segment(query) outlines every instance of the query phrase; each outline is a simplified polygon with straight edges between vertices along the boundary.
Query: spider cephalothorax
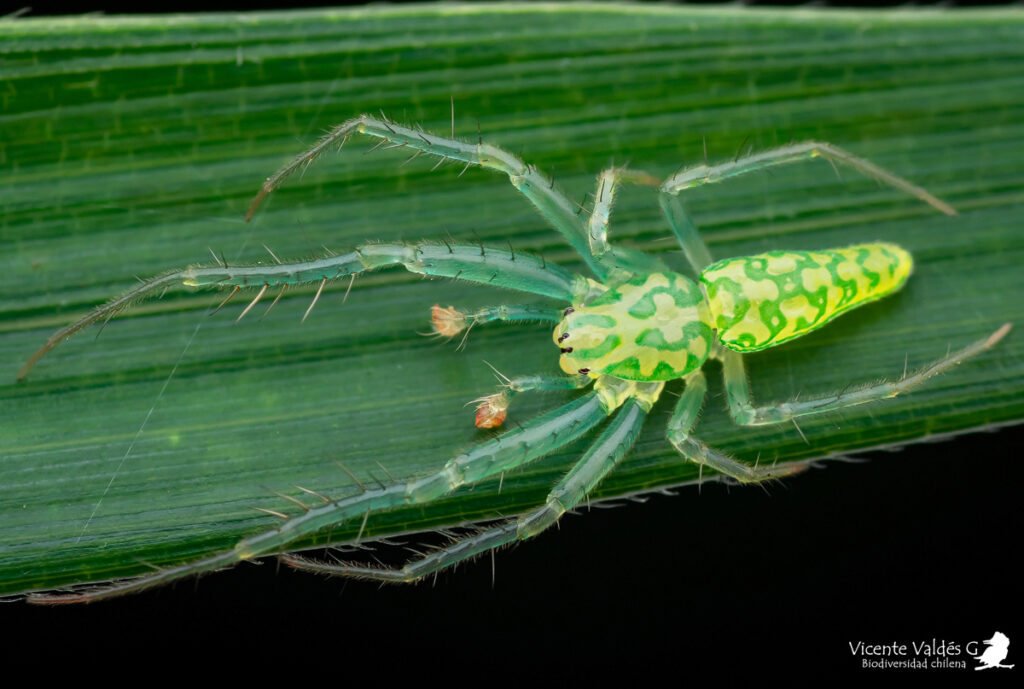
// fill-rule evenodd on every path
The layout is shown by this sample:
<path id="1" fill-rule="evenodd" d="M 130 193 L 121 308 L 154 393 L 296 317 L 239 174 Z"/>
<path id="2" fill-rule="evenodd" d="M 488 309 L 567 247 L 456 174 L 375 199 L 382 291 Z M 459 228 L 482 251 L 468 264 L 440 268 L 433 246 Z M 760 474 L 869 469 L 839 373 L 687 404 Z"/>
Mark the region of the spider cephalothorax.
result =
<path id="1" fill-rule="evenodd" d="M 635 275 L 608 287 L 595 285 L 596 296 L 567 310 L 563 319 L 555 328 L 553 336 L 561 351 L 560 366 L 565 373 L 603 374 L 634 381 L 665 381 L 678 379 L 699 368 L 707 358 L 713 344 L 712 327 L 705 301 L 699 287 L 685 276 L 670 271 Z"/>
<path id="2" fill-rule="evenodd" d="M 310 260 L 264 265 L 194 267 L 160 276 L 140 285 L 54 334 L 22 367 L 21 379 L 48 350 L 90 323 L 108 319 L 139 298 L 160 292 L 173 284 L 259 290 L 243 315 L 273 286 L 318 283 L 317 298 L 326 282 L 397 264 L 413 272 L 522 291 L 558 305 L 496 306 L 470 313 L 435 305 L 432 316 L 435 332 L 447 338 L 489 321 L 540 321 L 552 323 L 564 376 L 529 375 L 505 379 L 501 390 L 478 400 L 477 427 L 495 428 L 504 422 L 512 396 L 523 391 L 594 388 L 568 403 L 459 454 L 434 473 L 375 488 L 362 486 L 347 497 L 331 498 L 302 488 L 323 502 L 311 507 L 292 497 L 304 510 L 292 516 L 270 509 L 285 522 L 241 541 L 231 550 L 106 587 L 61 596 L 37 597 L 39 602 L 69 602 L 99 599 L 218 569 L 246 559 L 285 550 L 289 545 L 344 520 L 367 520 L 378 510 L 433 501 L 463 486 L 516 469 L 578 439 L 612 417 L 583 456 L 534 511 L 458 540 L 396 570 L 355 564 L 326 564 L 286 555 L 289 565 L 320 572 L 388 581 L 412 581 L 480 553 L 540 533 L 581 502 L 630 450 L 647 416 L 670 380 L 683 384 L 666 432 L 667 440 L 684 458 L 742 482 L 764 481 L 795 473 L 806 465 L 752 466 L 708 447 L 692 435 L 707 390 L 702 366 L 709 357 L 721 360 L 729 409 L 737 423 L 751 425 L 774 423 L 894 396 L 994 345 L 1010 330 L 1010 324 L 913 374 L 816 398 L 753 406 L 740 353 L 762 350 L 810 332 L 846 311 L 899 290 L 913 269 L 910 254 L 893 244 L 874 243 L 821 251 L 778 251 L 714 262 L 677 196 L 684 189 L 815 156 L 843 164 L 908 193 L 953 216 L 956 211 L 921 188 L 830 144 L 806 141 L 714 166 L 700 165 L 680 171 L 660 184 L 660 205 L 700 284 L 671 270 L 660 258 L 609 246 L 607 230 L 615 189 L 619 183 L 656 183 L 649 174 L 614 167 L 600 174 L 593 210 L 585 220 L 551 181 L 510 153 L 481 142 L 467 143 L 363 115 L 339 126 L 267 180 L 249 208 L 248 216 L 283 179 L 357 132 L 424 154 L 500 171 L 546 217 L 583 259 L 595 277 L 577 276 L 545 260 L 509 250 L 454 243 L 368 243 L 347 252 Z"/>

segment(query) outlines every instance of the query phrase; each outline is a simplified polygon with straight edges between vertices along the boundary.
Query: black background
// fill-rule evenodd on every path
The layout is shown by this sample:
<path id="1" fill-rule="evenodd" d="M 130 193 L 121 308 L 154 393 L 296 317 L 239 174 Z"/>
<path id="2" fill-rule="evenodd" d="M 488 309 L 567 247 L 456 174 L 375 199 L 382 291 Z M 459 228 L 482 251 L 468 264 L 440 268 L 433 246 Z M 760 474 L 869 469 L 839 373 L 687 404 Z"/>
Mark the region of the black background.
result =
<path id="1" fill-rule="evenodd" d="M 626 670 L 634 681 L 647 685 L 657 667 L 671 669 L 660 681 L 673 685 L 745 675 L 759 679 L 848 677 L 854 680 L 925 678 L 921 671 L 863 670 L 849 652 L 849 642 L 970 641 L 988 638 L 997 628 L 1012 640 L 1009 662 L 1024 656 L 1017 600 L 1023 575 L 1016 556 L 1021 537 L 1021 452 L 1024 428 L 1018 427 L 868 456 L 864 464 L 834 464 L 766 490 L 708 485 L 679 494 L 564 518 L 558 531 L 497 555 L 495 583 L 488 558 L 441 575 L 434 584 L 387 588 L 293 573 L 272 563 L 249 565 L 151 592 L 86 607 L 37 608 L 19 602 L 0 605 L 0 619 L 7 634 L 0 655 L 14 661 L 38 654 L 54 661 L 37 667 L 46 674 L 68 667 L 93 667 L 114 676 L 143 661 L 149 669 L 129 677 L 148 683 L 165 674 L 188 672 L 206 657 L 232 675 L 307 669 L 295 681 L 390 684 L 403 680 L 465 684 L 522 676 L 525 681 L 613 679 L 612 668 Z M 119 7 L 100 1 L 56 8 L 37 3 L 32 13 L 170 11 L 169 2 Z M 927 672 L 931 679 L 1007 681 L 1018 671 L 958 672 Z M 253 8 L 252 3 L 175 2 L 173 11 Z"/>

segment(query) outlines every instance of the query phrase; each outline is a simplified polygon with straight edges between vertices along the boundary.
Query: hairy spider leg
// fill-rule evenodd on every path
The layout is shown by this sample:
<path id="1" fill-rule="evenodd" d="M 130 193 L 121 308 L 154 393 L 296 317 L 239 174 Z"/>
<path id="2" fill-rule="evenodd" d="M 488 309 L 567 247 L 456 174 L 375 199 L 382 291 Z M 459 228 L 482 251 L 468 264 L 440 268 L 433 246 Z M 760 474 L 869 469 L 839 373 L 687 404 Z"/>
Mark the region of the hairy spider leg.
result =
<path id="1" fill-rule="evenodd" d="M 848 165 L 866 176 L 903 191 L 928 204 L 946 215 L 954 216 L 958 213 L 950 206 L 922 188 L 868 161 L 829 143 L 808 141 L 788 145 L 712 166 L 701 164 L 683 170 L 669 177 L 662 185 L 662 191 L 674 195 L 685 189 L 718 182 L 745 174 L 795 162 L 799 162 L 821 157 L 833 163 L 842 163 Z"/>
<path id="2" fill-rule="evenodd" d="M 589 245 L 591 253 L 596 257 L 604 256 L 610 249 L 607 239 L 611 211 L 618 185 L 623 182 L 659 186 L 659 180 L 646 172 L 619 167 L 613 167 L 603 171 L 598 177 L 593 208 L 587 224 Z"/>
<path id="3" fill-rule="evenodd" d="M 701 466 L 706 466 L 741 482 L 747 483 L 775 479 L 802 471 L 808 467 L 804 464 L 788 463 L 780 465 L 752 466 L 737 460 L 709 447 L 690 434 L 697 421 L 706 394 L 707 386 L 706 379 L 702 371 L 698 369 L 684 378 L 685 386 L 668 424 L 667 437 L 672 446 L 687 459 Z"/>
<path id="4" fill-rule="evenodd" d="M 548 261 L 520 253 L 475 245 L 423 243 L 411 244 L 380 243 L 363 245 L 346 254 L 328 256 L 307 261 L 250 266 L 228 266 L 192 267 L 153 278 L 94 310 L 83 318 L 57 331 L 21 368 L 17 379 L 23 379 L 42 356 L 66 339 L 91 323 L 109 318 L 135 302 L 174 285 L 217 287 L 260 287 L 260 297 L 266 286 L 283 286 L 307 283 L 324 285 L 327 281 L 389 266 L 401 265 L 408 271 L 429 276 L 447 277 L 512 289 L 571 303 L 590 287 L 587 281 Z"/>
<path id="5" fill-rule="evenodd" d="M 920 187 L 866 160 L 828 143 L 809 141 L 792 144 L 712 166 L 701 164 L 682 170 L 666 179 L 661 187 L 660 204 L 690 263 L 699 274 L 712 260 L 711 255 L 678 197 L 679 191 L 720 181 L 777 166 L 821 157 L 832 163 L 844 163 L 867 176 L 912 195 L 948 215 L 956 215 L 955 209 Z"/>
<path id="6" fill-rule="evenodd" d="M 345 254 L 329 256 L 306 262 L 243 267 L 214 267 L 185 269 L 184 284 L 191 286 L 218 286 L 237 285 L 243 287 L 306 283 L 337 279 L 390 266 L 402 266 L 408 271 L 434 277 L 447 277 L 516 290 L 571 303 L 577 291 L 586 288 L 586 281 L 554 264 L 535 257 L 502 249 L 488 248 L 478 245 L 420 243 L 415 244 L 395 243 L 380 243 L 364 244 Z"/>
<path id="7" fill-rule="evenodd" d="M 698 230 L 685 210 L 678 196 L 664 192 L 664 186 L 659 194 L 659 203 L 667 220 L 682 248 L 686 259 L 693 269 L 698 279 L 704 267 L 712 263 L 712 257 Z"/>
<path id="8" fill-rule="evenodd" d="M 607 238 L 611 212 L 618 185 L 623 182 L 653 186 L 658 186 L 661 182 L 648 173 L 623 167 L 605 169 L 598 177 L 593 207 L 587 223 L 587 234 L 591 253 L 599 259 L 611 261 L 613 267 L 603 282 L 618 282 L 629 278 L 631 274 L 665 272 L 669 271 L 668 266 L 661 260 L 641 252 L 611 245 Z"/>
<path id="9" fill-rule="evenodd" d="M 267 179 L 251 203 L 246 215 L 247 219 L 252 217 L 264 199 L 295 171 L 305 167 L 336 144 L 341 145 L 352 135 L 358 133 L 378 138 L 396 148 L 404 147 L 441 158 L 438 165 L 449 159 L 465 162 L 466 167 L 473 164 L 505 173 L 513 184 L 565 238 L 599 278 L 604 279 L 613 267 L 611 261 L 594 256 L 590 250 L 585 226 L 574 210 L 574 204 L 546 177 L 511 153 L 478 140 L 475 144 L 440 137 L 363 114 L 333 128 L 312 147 L 295 158 Z"/>
<path id="10" fill-rule="evenodd" d="M 598 177 L 598 184 L 594 199 L 594 205 L 588 223 L 588 240 L 591 253 L 596 256 L 602 256 L 610 249 L 607 239 L 609 222 L 616 189 L 620 178 L 615 168 L 611 168 L 602 172 Z"/>
<path id="11" fill-rule="evenodd" d="M 431 502 L 461 487 L 514 469 L 559 449 L 587 433 L 625 402 L 623 390 L 633 389 L 624 383 L 616 388 L 592 391 L 561 407 L 542 415 L 522 426 L 475 446 L 447 462 L 441 470 L 431 475 L 370 490 L 326 503 L 290 517 L 276 527 L 240 541 L 229 551 L 139 577 L 96 588 L 64 594 L 30 596 L 29 601 L 36 603 L 65 603 L 90 602 L 145 589 L 179 579 L 220 569 L 249 559 L 282 551 L 291 543 L 309 536 L 324 528 L 378 511 L 404 506 Z"/>
<path id="12" fill-rule="evenodd" d="M 632 447 L 650 410 L 650 400 L 631 397 L 623 406 L 592 446 L 551 491 L 542 506 L 519 517 L 472 535 L 461 538 L 423 557 L 396 569 L 345 563 L 325 563 L 294 555 L 283 555 L 282 560 L 293 567 L 318 573 L 396 583 L 408 583 L 496 548 L 534 537 L 554 525 L 563 514 L 579 505 L 616 466 Z"/>
<path id="13" fill-rule="evenodd" d="M 833 411 L 882 399 L 892 398 L 924 383 L 927 379 L 946 371 L 968 358 L 975 356 L 990 348 L 1006 336 L 1011 329 L 1011 323 L 1006 323 L 990 335 L 929 364 L 917 371 L 907 374 L 895 381 L 882 381 L 814 399 L 785 401 L 759 407 L 753 405 L 741 354 L 722 348 L 722 359 L 727 399 L 731 415 L 738 424 L 750 426 L 776 424 L 802 416 Z"/>

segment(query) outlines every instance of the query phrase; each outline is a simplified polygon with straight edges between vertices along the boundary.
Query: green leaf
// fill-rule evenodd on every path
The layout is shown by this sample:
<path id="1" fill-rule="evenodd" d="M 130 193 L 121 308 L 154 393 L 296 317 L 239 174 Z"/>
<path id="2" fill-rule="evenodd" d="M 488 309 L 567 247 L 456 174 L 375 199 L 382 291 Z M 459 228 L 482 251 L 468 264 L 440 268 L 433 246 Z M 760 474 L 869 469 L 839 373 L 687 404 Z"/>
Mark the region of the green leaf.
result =
<path id="1" fill-rule="evenodd" d="M 419 159 L 400 167 L 406 156 L 356 139 L 278 191 L 249 225 L 242 214 L 263 178 L 330 126 L 362 112 L 378 112 L 444 135 L 454 123 L 457 136 L 486 139 L 553 173 L 572 198 L 583 199 L 599 170 L 615 160 L 664 178 L 681 165 L 718 160 L 804 138 L 830 141 L 910 179 L 957 207 L 961 215 L 948 218 L 890 189 L 817 161 L 697 190 L 687 200 L 716 258 L 783 248 L 811 249 L 885 238 L 912 251 L 918 267 L 906 290 L 790 345 L 748 357 L 754 393 L 761 401 L 840 390 L 846 385 L 896 376 L 990 333 L 1004 322 L 1024 323 L 1024 198 L 1020 160 L 1024 144 L 1024 17 L 1018 12 L 831 12 L 629 6 L 489 5 L 174 17 L 33 19 L 0 22 L 0 208 L 0 352 L 0 403 L 4 417 L 0 465 L 0 592 L 11 593 L 128 576 L 228 548 L 239 539 L 272 527 L 276 520 L 251 508 L 296 509 L 271 491 L 300 496 L 296 484 L 338 497 L 356 489 L 337 461 L 367 482 L 430 472 L 460 449 L 488 436 L 474 429 L 468 401 L 495 389 L 486 361 L 507 374 L 551 372 L 557 356 L 545 326 L 475 328 L 464 349 L 423 337 L 432 303 L 466 307 L 531 301 L 519 295 L 391 271 L 359 278 L 345 301 L 346 282 L 329 286 L 307 321 L 299 324 L 312 293 L 289 292 L 268 316 L 235 322 L 245 299 L 205 316 L 224 294 L 176 291 L 111 320 L 98 339 L 82 335 L 53 351 L 19 384 L 15 372 L 51 332 L 147 276 L 195 262 L 265 260 L 265 245 L 282 258 L 346 248 L 368 239 L 456 238 L 537 253 L 574 269 L 582 269 L 555 232 L 500 175 Z M 801 422 L 801 428 L 738 429 L 725 414 L 714 364 L 708 403 L 698 434 L 709 444 L 749 461 L 798 461 L 1018 421 L 1024 416 L 1024 339 L 1015 331 L 995 348 L 903 398 Z M 516 513 L 536 503 L 586 445 L 581 444 L 508 476 L 429 505 L 370 516 L 365 535 L 378 536 Z M 692 482 L 698 473 L 663 440 L 673 396 L 665 395 L 627 463 L 597 493 L 607 497 Z M 624 190 L 612 218 L 612 240 L 685 266 L 649 188 Z M 518 397 L 511 413 L 520 424 L 569 396 Z M 351 540 L 361 527 L 357 519 L 318 536 L 317 542 Z"/>

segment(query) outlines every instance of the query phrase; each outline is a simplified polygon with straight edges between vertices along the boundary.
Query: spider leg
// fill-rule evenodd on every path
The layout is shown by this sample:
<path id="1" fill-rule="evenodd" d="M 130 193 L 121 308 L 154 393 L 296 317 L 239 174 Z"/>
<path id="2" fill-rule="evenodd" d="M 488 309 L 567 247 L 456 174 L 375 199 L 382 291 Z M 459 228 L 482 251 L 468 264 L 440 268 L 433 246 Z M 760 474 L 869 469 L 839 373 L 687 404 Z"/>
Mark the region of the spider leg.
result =
<path id="1" fill-rule="evenodd" d="M 727 399 L 731 415 L 737 423 L 750 426 L 782 423 L 795 417 L 838 410 L 847 407 L 893 397 L 920 385 L 930 378 L 950 369 L 957 364 L 990 348 L 1002 339 L 1011 330 L 1011 323 L 1006 323 L 990 335 L 927 365 L 918 371 L 903 376 L 898 380 L 881 382 L 843 391 L 836 394 L 809 400 L 793 400 L 757 407 L 753 405 L 742 358 L 739 353 L 720 347 L 718 355 L 722 360 Z"/>
<path id="2" fill-rule="evenodd" d="M 744 483 L 775 479 L 796 473 L 807 468 L 805 464 L 791 464 L 754 466 L 741 462 L 707 446 L 690 434 L 697 421 L 707 389 L 706 378 L 699 369 L 685 377 L 685 388 L 678 402 L 668 425 L 667 438 L 676 450 L 689 460 L 708 467 Z"/>
<path id="3" fill-rule="evenodd" d="M 833 163 L 846 164 L 865 175 L 909 194 L 948 215 L 957 215 L 954 209 L 922 188 L 866 160 L 828 143 L 810 141 L 792 144 L 713 166 L 702 164 L 690 167 L 671 176 L 662 183 L 660 201 L 662 208 L 690 263 L 698 273 L 711 262 L 711 256 L 685 209 L 677 196 L 683 190 L 720 181 L 776 166 L 822 157 Z"/>
<path id="4" fill-rule="evenodd" d="M 833 163 L 846 164 L 866 176 L 905 192 L 948 215 L 957 215 L 956 211 L 948 204 L 937 198 L 922 188 L 868 161 L 831 144 L 823 142 L 809 141 L 791 144 L 713 166 L 702 164 L 685 169 L 669 177 L 662 185 L 662 191 L 674 195 L 685 189 L 718 182 L 752 172 L 790 163 L 821 157 Z"/>
<path id="5" fill-rule="evenodd" d="M 590 431 L 616 408 L 605 396 L 593 391 L 518 428 L 475 446 L 447 462 L 441 470 L 431 475 L 373 489 L 362 488 L 362 492 L 312 508 L 286 519 L 276 527 L 240 541 L 231 550 L 132 579 L 116 582 L 108 586 L 63 594 L 31 596 L 29 600 L 36 603 L 60 603 L 89 602 L 138 591 L 185 577 L 206 573 L 257 557 L 281 551 L 295 541 L 308 537 L 326 527 L 353 519 L 363 519 L 370 513 L 393 508 L 430 502 L 458 488 L 516 468 L 559 449 Z"/>
<path id="6" fill-rule="evenodd" d="M 610 263 L 617 270 L 625 273 L 644 272 L 656 272 L 667 269 L 663 262 L 636 251 L 611 247 L 607 239 L 611 211 L 618 185 L 623 182 L 656 186 L 660 183 L 655 178 L 646 172 L 614 167 L 604 170 L 598 177 L 593 208 L 587 224 L 590 251 L 596 258 Z M 613 273 L 608 276 L 614 280 Z"/>
<path id="7" fill-rule="evenodd" d="M 698 278 L 704 268 L 712 263 L 711 254 L 699 232 L 677 196 L 664 192 L 664 185 L 658 199 L 662 210 L 683 250 L 684 254 L 694 271 Z"/>
<path id="8" fill-rule="evenodd" d="M 335 127 L 308 150 L 299 155 L 266 180 L 250 205 L 246 217 L 251 218 L 263 200 L 290 175 L 306 166 L 323 153 L 357 133 L 375 137 L 398 147 L 404 147 L 439 157 L 441 162 L 450 159 L 495 170 L 508 175 L 511 182 L 567 240 L 597 275 L 603 279 L 607 274 L 609 267 L 590 253 L 583 221 L 577 216 L 574 205 L 549 179 L 511 153 L 480 141 L 473 144 L 429 134 L 364 114 Z"/>
<path id="9" fill-rule="evenodd" d="M 338 564 L 323 563 L 292 555 L 283 555 L 283 560 L 291 566 L 319 573 L 396 583 L 413 582 L 435 572 L 504 545 L 533 537 L 554 525 L 563 514 L 580 504 L 586 497 L 618 464 L 633 446 L 649 410 L 648 404 L 635 398 L 626 402 L 612 421 L 586 453 L 550 492 L 544 505 L 513 520 L 456 541 L 398 569 L 391 569 L 342 563 Z"/>
<path id="10" fill-rule="evenodd" d="M 408 271 L 429 276 L 447 277 L 522 291 L 571 303 L 589 288 L 585 280 L 548 261 L 503 249 L 489 249 L 476 245 L 418 243 L 414 244 L 379 243 L 363 245 L 348 253 L 299 262 L 249 266 L 227 266 L 193 267 L 159 276 L 139 285 L 55 333 L 21 368 L 17 379 L 23 379 L 42 356 L 72 335 L 92 323 L 109 318 L 133 303 L 177 284 L 223 288 L 229 286 L 234 288 L 319 283 L 322 288 L 326 281 L 357 275 L 363 272 L 400 264 Z"/>

